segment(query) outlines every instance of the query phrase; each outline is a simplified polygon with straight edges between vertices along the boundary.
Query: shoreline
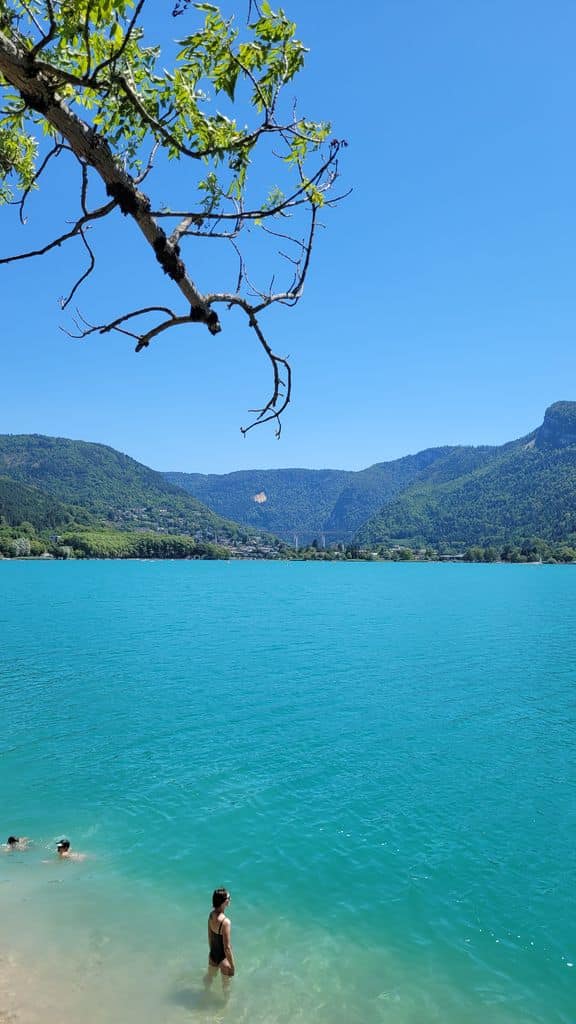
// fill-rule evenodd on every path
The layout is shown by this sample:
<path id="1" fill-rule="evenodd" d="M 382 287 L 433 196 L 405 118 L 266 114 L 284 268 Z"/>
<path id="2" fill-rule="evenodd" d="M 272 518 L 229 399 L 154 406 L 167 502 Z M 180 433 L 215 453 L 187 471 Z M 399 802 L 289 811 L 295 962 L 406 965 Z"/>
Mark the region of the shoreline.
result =
<path id="1" fill-rule="evenodd" d="M 179 558 L 143 557 L 113 557 L 59 558 L 52 556 L 0 556 L 0 564 L 18 562 L 68 563 L 117 562 L 129 563 L 164 562 L 210 562 L 237 563 L 242 562 L 259 563 L 263 562 L 271 563 L 348 564 L 394 564 L 398 565 L 431 564 L 491 565 L 552 566 L 575 566 L 576 562 L 544 561 L 538 560 L 514 561 L 506 559 L 485 560 L 467 560 L 461 555 L 456 554 L 434 558 L 385 558 L 377 557 L 355 558 L 298 558 L 234 557 L 218 559 L 211 559 L 188 557 Z"/>

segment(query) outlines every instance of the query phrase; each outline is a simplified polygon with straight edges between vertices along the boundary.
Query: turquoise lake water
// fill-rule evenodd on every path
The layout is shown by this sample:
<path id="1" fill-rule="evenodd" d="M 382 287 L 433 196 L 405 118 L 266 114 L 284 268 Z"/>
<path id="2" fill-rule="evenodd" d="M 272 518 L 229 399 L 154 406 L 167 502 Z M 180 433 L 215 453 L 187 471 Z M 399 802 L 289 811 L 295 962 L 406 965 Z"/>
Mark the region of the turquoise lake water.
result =
<path id="1" fill-rule="evenodd" d="M 4 563 L 0 565 L 0 832 L 31 835 L 35 845 L 25 853 L 0 855 L 1 944 L 31 968 L 26 997 L 91 1024 L 107 1021 L 269 1024 L 433 1024 L 574 1024 L 576 1013 L 575 859 L 576 569 L 571 567 L 450 565 L 152 562 Z M 231 889 L 232 935 L 238 969 L 227 1006 L 218 984 L 205 994 L 206 918 L 214 886 Z M 82 863 L 58 863 L 51 850 L 62 834 L 89 857 Z"/>

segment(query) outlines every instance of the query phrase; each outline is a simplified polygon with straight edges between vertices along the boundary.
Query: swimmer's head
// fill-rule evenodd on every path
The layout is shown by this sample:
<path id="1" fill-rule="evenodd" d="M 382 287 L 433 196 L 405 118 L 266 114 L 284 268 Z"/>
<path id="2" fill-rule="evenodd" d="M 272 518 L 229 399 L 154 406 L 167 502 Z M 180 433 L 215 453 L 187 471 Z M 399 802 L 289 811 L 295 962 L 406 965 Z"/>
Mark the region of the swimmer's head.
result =
<path id="1" fill-rule="evenodd" d="M 214 890 L 212 898 L 213 908 L 217 910 L 221 909 L 230 899 L 230 895 L 227 889 L 223 888 L 219 888 Z"/>
<path id="2" fill-rule="evenodd" d="M 7 840 L 7 844 L 5 844 L 9 847 L 13 847 L 19 844 L 19 838 L 14 836 L 9 836 Z"/>
<path id="3" fill-rule="evenodd" d="M 58 842 L 56 848 L 58 853 L 62 853 L 68 851 L 70 847 L 70 840 L 65 839 Z"/>

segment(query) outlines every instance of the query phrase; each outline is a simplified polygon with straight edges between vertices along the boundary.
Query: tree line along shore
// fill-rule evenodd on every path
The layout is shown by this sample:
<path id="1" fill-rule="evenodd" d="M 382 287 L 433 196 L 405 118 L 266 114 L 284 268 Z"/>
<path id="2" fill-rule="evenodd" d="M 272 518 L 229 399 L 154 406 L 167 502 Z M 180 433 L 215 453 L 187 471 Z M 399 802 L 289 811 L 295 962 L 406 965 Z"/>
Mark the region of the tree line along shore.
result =
<path id="1" fill-rule="evenodd" d="M 341 543 L 324 548 L 318 540 L 298 549 L 287 545 L 272 546 L 252 542 L 232 547 L 191 536 L 162 534 L 148 531 L 131 532 L 108 529 L 81 529 L 57 534 L 38 531 L 29 523 L 12 526 L 0 523 L 0 559 L 201 559 L 206 560 L 255 558 L 276 560 L 280 559 L 314 561 L 347 561 L 354 560 L 408 562 L 457 561 L 481 563 L 526 563 L 567 564 L 576 563 L 576 548 L 565 542 L 550 542 L 537 537 L 500 545 L 454 547 L 446 545 L 421 547 L 405 545 L 367 547 Z"/>

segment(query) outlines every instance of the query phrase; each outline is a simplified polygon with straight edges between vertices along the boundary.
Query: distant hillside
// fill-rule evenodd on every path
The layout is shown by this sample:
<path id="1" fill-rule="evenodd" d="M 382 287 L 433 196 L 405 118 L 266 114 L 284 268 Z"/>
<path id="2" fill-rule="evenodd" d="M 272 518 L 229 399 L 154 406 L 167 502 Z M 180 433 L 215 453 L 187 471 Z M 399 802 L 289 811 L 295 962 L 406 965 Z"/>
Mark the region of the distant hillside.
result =
<path id="1" fill-rule="evenodd" d="M 168 481 L 179 486 L 220 514 L 250 526 L 271 532 L 292 544 L 297 534 L 301 544 L 320 535 L 346 482 L 354 474 L 338 470 L 285 469 L 281 470 L 241 471 L 224 475 L 208 475 L 171 472 L 164 474 Z"/>
<path id="2" fill-rule="evenodd" d="M 36 530 L 63 529 L 74 523 L 88 524 L 91 520 L 90 515 L 78 509 L 75 509 L 61 503 L 32 487 L 27 486 L 5 477 L 0 477 L 0 524 L 17 527 L 23 523 L 30 523 Z"/>
<path id="3" fill-rule="evenodd" d="M 0 435 L 0 474 L 26 486 L 35 488 L 59 502 L 81 507 L 100 519 L 122 529 L 142 529 L 199 536 L 224 542 L 235 542 L 247 536 L 247 531 L 213 513 L 199 501 L 164 479 L 163 475 L 106 446 L 80 441 L 36 435 Z"/>
<path id="4" fill-rule="evenodd" d="M 371 546 L 396 544 L 446 546 L 462 549 L 470 545 L 486 545 L 516 542 L 534 536 L 550 541 L 576 542 L 576 403 L 562 402 L 549 407 L 541 428 L 521 440 L 490 450 L 490 456 L 447 480 L 433 471 L 428 479 L 412 485 L 368 521 L 359 531 L 357 539 L 360 544 Z"/>
<path id="5" fill-rule="evenodd" d="M 164 474 L 169 481 L 180 486 L 221 514 L 243 523 L 271 531 L 290 543 L 308 544 L 315 538 L 325 537 L 326 543 L 350 541 L 367 518 L 421 475 L 429 466 L 448 452 L 448 447 L 429 450 L 391 462 L 375 465 L 363 471 L 290 469 L 278 470 L 244 471 L 223 475 L 206 475 L 169 472 Z"/>
<path id="6" fill-rule="evenodd" d="M 535 535 L 552 540 L 571 540 L 574 531 L 573 510 L 576 506 L 576 487 L 573 479 L 576 462 L 576 402 L 557 402 L 547 410 L 540 429 L 501 446 L 466 446 L 433 448 L 389 462 L 379 463 L 361 471 L 296 469 L 252 471 L 220 475 L 169 473 L 165 476 L 220 513 L 243 523 L 264 527 L 293 544 L 296 537 L 301 545 L 323 537 L 326 543 L 343 542 L 371 546 L 400 544 L 462 547 L 472 544 L 502 543 Z"/>
<path id="7" fill-rule="evenodd" d="M 350 474 L 349 479 L 342 490 L 326 523 L 326 531 L 329 536 L 341 535 L 343 539 L 351 539 L 367 518 L 411 484 L 431 472 L 432 467 L 437 465 L 452 449 L 446 447 L 430 449 L 389 462 L 376 464 L 364 470 Z"/>
<path id="8" fill-rule="evenodd" d="M 576 545 L 576 402 L 557 402 L 547 410 L 541 427 L 524 437 L 499 446 L 436 447 L 389 462 L 378 463 L 362 471 L 297 469 L 245 471 L 224 475 L 159 473 L 104 445 L 38 435 L 0 435 L 0 514 L 7 530 L 25 521 L 40 529 L 59 525 L 90 526 L 96 533 L 104 525 L 117 530 L 179 535 L 199 541 L 236 546 L 238 554 L 266 556 L 283 550 L 281 542 L 269 538 L 270 534 L 301 547 L 317 540 L 370 548 L 402 545 L 464 551 L 467 547 L 514 543 L 537 537 L 544 541 Z M 107 539 L 110 550 L 119 543 L 112 537 Z"/>

